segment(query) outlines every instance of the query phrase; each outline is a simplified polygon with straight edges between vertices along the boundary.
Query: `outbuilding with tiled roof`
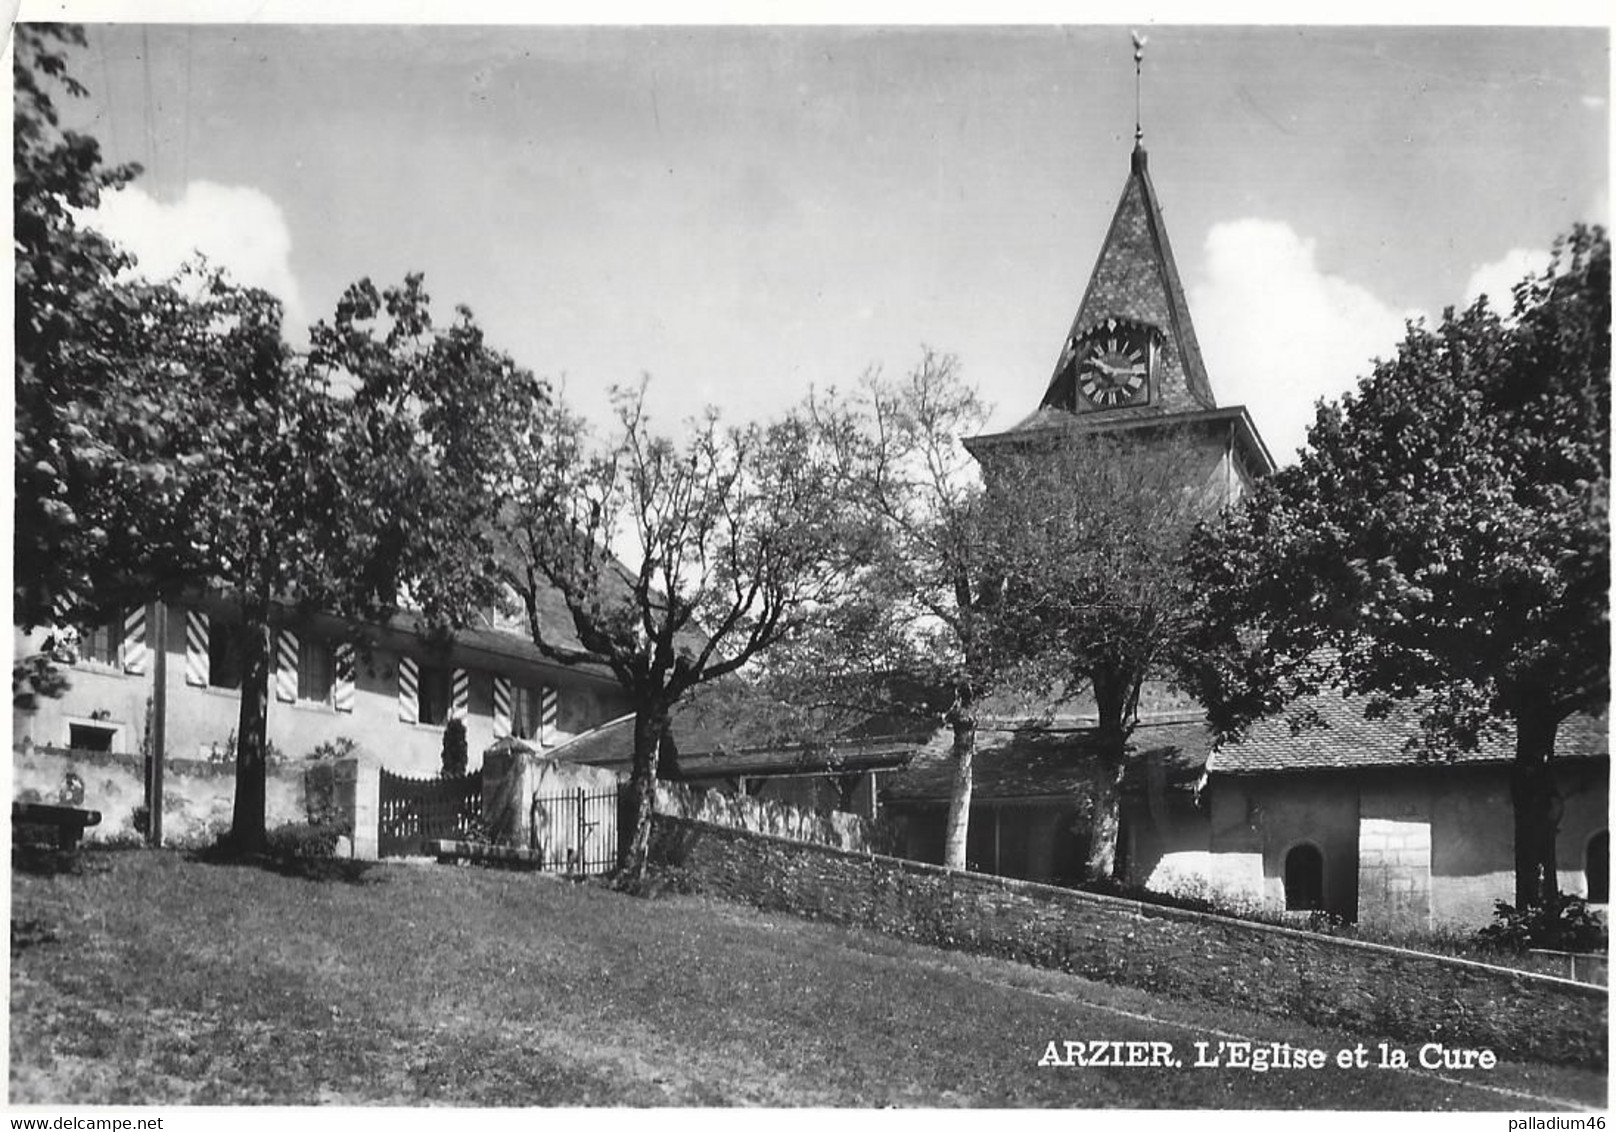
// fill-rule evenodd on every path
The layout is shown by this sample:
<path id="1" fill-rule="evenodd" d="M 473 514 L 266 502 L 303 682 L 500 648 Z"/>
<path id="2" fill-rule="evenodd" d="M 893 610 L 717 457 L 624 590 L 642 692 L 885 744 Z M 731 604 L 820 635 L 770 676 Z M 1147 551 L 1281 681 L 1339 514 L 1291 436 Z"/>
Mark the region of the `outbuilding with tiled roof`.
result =
<path id="1" fill-rule="evenodd" d="M 1299 728 L 1281 717 L 1259 722 L 1241 740 L 1223 744 L 1208 760 L 1209 856 L 1164 862 L 1157 887 L 1189 884 L 1214 889 L 1226 903 L 1248 903 L 1272 910 L 1320 911 L 1398 931 L 1475 928 L 1492 920 L 1495 902 L 1514 899 L 1513 808 L 1510 787 L 1514 737 L 1507 728 L 1488 736 L 1475 751 L 1423 757 L 1411 743 L 1419 729 L 1416 706 L 1405 705 L 1377 718 L 1362 699 L 1327 693 L 1295 705 L 1289 716 L 1310 721 Z M 1577 715 L 1562 724 L 1553 761 L 1558 793 L 1559 883 L 1562 891 L 1600 903 L 1608 902 L 1608 718 Z"/>

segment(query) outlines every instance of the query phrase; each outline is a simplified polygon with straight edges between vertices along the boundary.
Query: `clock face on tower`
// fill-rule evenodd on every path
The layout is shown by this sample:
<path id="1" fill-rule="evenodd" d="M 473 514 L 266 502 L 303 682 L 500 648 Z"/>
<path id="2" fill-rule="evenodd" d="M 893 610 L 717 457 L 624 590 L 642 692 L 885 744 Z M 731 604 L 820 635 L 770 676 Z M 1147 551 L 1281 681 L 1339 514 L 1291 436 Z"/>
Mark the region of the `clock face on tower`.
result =
<path id="1" fill-rule="evenodd" d="M 1149 326 L 1108 318 L 1071 342 L 1071 363 L 1075 370 L 1075 386 L 1084 407 L 1095 409 L 1119 408 L 1149 403 L 1152 364 L 1154 359 L 1154 330 Z"/>

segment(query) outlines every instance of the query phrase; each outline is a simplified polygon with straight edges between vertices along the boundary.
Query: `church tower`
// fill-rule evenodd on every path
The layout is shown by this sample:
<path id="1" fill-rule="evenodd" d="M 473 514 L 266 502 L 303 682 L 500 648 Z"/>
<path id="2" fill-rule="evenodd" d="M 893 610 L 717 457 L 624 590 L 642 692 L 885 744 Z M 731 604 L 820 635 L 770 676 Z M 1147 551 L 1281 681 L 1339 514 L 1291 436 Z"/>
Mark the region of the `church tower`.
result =
<path id="1" fill-rule="evenodd" d="M 1197 456 L 1183 469 L 1187 477 L 1202 477 L 1224 504 L 1241 497 L 1255 478 L 1274 470 L 1274 462 L 1243 406 L 1217 406 L 1150 173 L 1141 127 L 1136 123 L 1134 146 L 1122 192 L 1074 318 L 1058 349 L 1053 372 L 1038 408 L 1008 432 L 971 438 L 965 444 L 989 472 L 996 450 L 1082 442 L 1081 435 L 1129 431 L 1146 444 L 1154 437 L 1182 446 L 1187 435 Z M 1143 43 L 1136 40 L 1136 76 Z"/>
<path id="2" fill-rule="evenodd" d="M 1124 188 L 1077 313 L 1063 343 L 1041 408 L 1080 414 L 1156 415 L 1216 408 L 1182 286 L 1148 168 L 1147 151 L 1136 142 Z"/>

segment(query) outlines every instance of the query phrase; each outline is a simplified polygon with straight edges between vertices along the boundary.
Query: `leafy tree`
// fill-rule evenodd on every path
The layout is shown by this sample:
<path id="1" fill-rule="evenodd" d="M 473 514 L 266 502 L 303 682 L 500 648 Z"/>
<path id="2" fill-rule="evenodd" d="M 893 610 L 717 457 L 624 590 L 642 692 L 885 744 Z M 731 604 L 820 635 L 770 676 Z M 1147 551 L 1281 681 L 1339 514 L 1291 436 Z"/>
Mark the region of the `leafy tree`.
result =
<path id="1" fill-rule="evenodd" d="M 466 773 L 469 755 L 466 728 L 464 721 L 458 717 L 449 720 L 444 729 L 441 752 L 441 772 L 445 777 L 461 776 Z"/>
<path id="2" fill-rule="evenodd" d="M 195 485 L 194 464 L 180 458 L 194 449 L 190 389 L 172 380 L 170 351 L 196 329 L 188 302 L 171 287 L 130 282 L 119 277 L 131 260 L 113 244 L 76 220 L 76 212 L 97 206 L 101 192 L 116 189 L 138 174 L 138 166 L 104 167 L 94 138 L 61 129 L 53 94 L 83 95 L 84 89 L 69 73 L 69 53 L 86 42 L 82 29 L 73 25 L 19 23 L 14 28 L 14 165 L 13 224 L 16 370 L 14 380 L 14 623 L 27 628 L 63 619 L 96 618 L 127 600 L 142 600 L 178 564 L 194 563 L 183 519 L 187 492 Z M 58 692 L 47 658 L 22 680 Z"/>
<path id="3" fill-rule="evenodd" d="M 272 632 L 279 622 L 316 608 L 366 622 L 386 618 L 406 595 L 436 632 L 458 623 L 501 596 L 495 520 L 514 485 L 515 453 L 533 441 L 523 429 L 547 395 L 542 384 L 489 346 L 463 307 L 449 327 L 434 329 L 419 275 L 381 293 L 367 280 L 347 290 L 332 321 L 313 328 L 309 355 L 294 357 L 281 336 L 281 306 L 263 291 L 241 288 L 200 264 L 159 285 L 122 279 L 130 259 L 74 216 L 135 175 L 136 167 L 102 168 L 95 140 L 59 128 L 50 84 L 83 93 L 68 73 L 67 51 L 86 42 L 76 26 L 21 24 L 16 29 L 14 130 L 17 363 L 14 621 L 23 626 L 101 618 L 124 605 L 212 590 L 232 604 L 244 627 L 233 846 L 250 853 L 263 848 L 267 712 Z M 53 650 L 13 668 L 14 703 L 62 690 Z"/>
<path id="4" fill-rule="evenodd" d="M 1300 462 L 1266 481 L 1240 510 L 1198 538 L 1190 559 L 1204 593 L 1205 621 L 1191 671 L 1218 727 L 1233 734 L 1258 717 L 1284 712 L 1322 690 L 1365 696 L 1370 714 L 1385 714 L 1398 700 L 1417 704 L 1421 726 L 1411 747 L 1427 757 L 1474 748 L 1487 732 L 1512 724 L 1515 738 L 1512 785 L 1517 907 L 1548 905 L 1556 901 L 1555 836 L 1559 814 L 1552 762 L 1559 723 L 1575 712 L 1603 712 L 1608 702 L 1610 247 L 1604 230 L 1579 226 L 1557 243 L 1553 264 L 1515 287 L 1511 313 L 1501 318 L 1482 300 L 1463 312 L 1446 311 L 1437 329 L 1411 324 L 1394 358 L 1378 362 L 1356 392 L 1320 408 Z"/>
<path id="5" fill-rule="evenodd" d="M 681 442 L 653 432 L 644 414 L 643 384 L 637 393 L 617 392 L 618 431 L 604 446 L 593 443 L 583 422 L 560 405 L 544 415 L 545 435 L 522 474 L 523 496 L 511 513 L 508 580 L 525 605 L 532 637 L 543 654 L 561 663 L 602 665 L 614 675 L 635 706 L 630 835 L 621 847 L 620 864 L 629 874 L 643 873 L 664 736 L 672 707 L 699 685 L 729 675 L 800 626 L 817 605 L 835 597 L 848 574 L 850 547 L 834 462 L 805 418 L 795 413 L 771 424 L 723 428 L 712 411 L 692 424 Z M 545 621 L 541 603 L 550 589 L 560 594 L 571 616 L 571 634 Z"/>
<path id="6" fill-rule="evenodd" d="M 1187 594 L 1177 562 L 1195 523 L 1222 500 L 1189 481 L 1196 467 L 1212 470 L 1189 434 L 1162 426 L 1113 434 L 1083 428 L 1043 429 L 972 444 L 981 468 L 962 442 L 983 430 L 988 414 L 952 359 L 928 351 L 910 374 L 895 383 L 872 374 L 859 398 L 822 401 L 818 420 L 846 455 L 849 506 L 861 511 L 874 534 L 871 557 L 848 600 L 818 615 L 809 631 L 767 659 L 770 678 L 760 697 L 795 704 L 802 723 L 820 727 L 837 712 L 881 716 L 889 724 L 922 718 L 951 727 L 954 773 L 945 828 L 944 864 L 965 867 L 978 721 L 982 709 L 1045 711 L 1062 698 L 1091 696 L 1111 743 L 1096 776 L 1089 868 L 1102 877 L 1114 870 L 1122 763 L 1144 680 L 1161 674 L 1183 631 Z"/>
<path id="7" fill-rule="evenodd" d="M 1091 702 L 1102 738 L 1090 805 L 1089 876 L 1110 877 L 1115 870 L 1120 818 L 1120 785 L 1130 737 L 1138 722 L 1140 693 L 1148 681 L 1169 677 L 1188 644 L 1195 598 L 1182 559 L 1195 527 L 1227 502 L 1218 462 L 1222 439 L 1169 423 L 1111 431 L 1074 428 L 1035 431 L 983 454 L 988 485 L 983 536 L 995 568 L 1005 581 L 1002 608 L 994 626 L 1003 637 L 999 653 L 1019 655 L 1028 688 L 1043 688 L 1045 697 L 1073 697 Z"/>
<path id="8" fill-rule="evenodd" d="M 520 427 L 548 397 L 542 383 L 486 344 L 469 311 L 461 308 L 448 328 L 434 330 L 420 275 L 413 275 L 380 293 L 367 279 L 347 289 L 332 320 L 315 325 L 307 358 L 293 358 L 280 336 L 279 305 L 254 291 L 255 305 L 228 324 L 217 366 L 194 373 L 213 407 L 206 463 L 211 490 L 196 505 L 196 542 L 208 552 L 211 587 L 234 607 L 243 625 L 241 706 L 231 845 L 239 853 L 259 852 L 264 841 L 265 737 L 275 626 L 317 609 L 361 622 L 384 621 L 407 599 L 439 636 L 502 598 L 494 522 L 513 492 L 517 455 L 531 439 Z"/>

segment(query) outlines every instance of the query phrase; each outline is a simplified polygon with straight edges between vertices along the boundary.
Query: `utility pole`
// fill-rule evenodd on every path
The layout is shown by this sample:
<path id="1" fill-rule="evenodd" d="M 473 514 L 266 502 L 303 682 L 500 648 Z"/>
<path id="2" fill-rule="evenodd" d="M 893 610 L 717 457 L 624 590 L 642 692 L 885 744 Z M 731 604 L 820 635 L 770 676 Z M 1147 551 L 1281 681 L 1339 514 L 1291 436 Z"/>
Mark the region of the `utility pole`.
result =
<path id="1" fill-rule="evenodd" d="M 154 629 L 156 644 L 153 666 L 154 681 L 151 732 L 151 750 L 147 768 L 146 801 L 148 813 L 147 841 L 153 848 L 162 846 L 164 768 L 166 739 L 167 661 L 167 604 L 160 600 L 155 603 Z"/>

